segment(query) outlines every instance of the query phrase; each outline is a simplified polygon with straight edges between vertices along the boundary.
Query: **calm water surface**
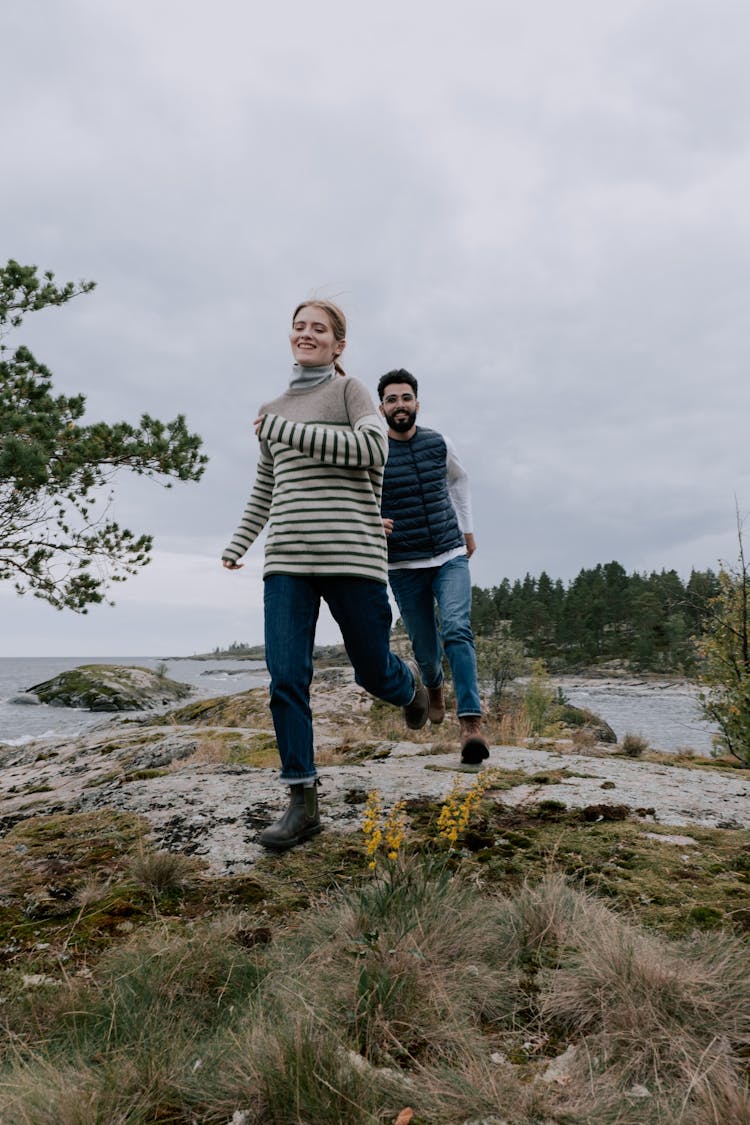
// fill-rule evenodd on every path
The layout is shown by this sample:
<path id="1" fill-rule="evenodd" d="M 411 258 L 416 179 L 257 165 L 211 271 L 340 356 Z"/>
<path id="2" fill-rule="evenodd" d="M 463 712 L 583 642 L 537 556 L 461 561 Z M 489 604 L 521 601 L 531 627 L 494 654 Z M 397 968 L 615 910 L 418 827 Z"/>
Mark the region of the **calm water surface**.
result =
<path id="1" fill-rule="evenodd" d="M 696 686 L 688 682 L 679 683 L 658 681 L 618 681 L 614 680 L 594 681 L 570 677 L 553 680 L 555 685 L 559 684 L 568 700 L 575 706 L 590 709 L 608 722 L 620 742 L 627 733 L 642 735 L 652 748 L 669 751 L 690 750 L 696 753 L 710 755 L 712 747 L 712 738 L 717 728 L 702 719 Z"/>
<path id="2" fill-rule="evenodd" d="M 185 659 L 165 661 L 155 657 L 40 658 L 0 658 L 0 743 L 21 744 L 32 739 L 74 734 L 109 721 L 106 714 L 43 705 L 33 706 L 8 702 L 12 697 L 66 670 L 88 663 L 110 663 L 155 668 L 165 662 L 169 678 L 190 684 L 198 695 L 206 697 L 242 691 L 269 682 L 265 665 L 257 661 L 224 660 L 218 661 Z M 554 678 L 572 704 L 591 709 L 608 722 L 620 741 L 627 733 L 643 735 L 652 747 L 669 751 L 689 749 L 702 754 L 710 754 L 714 728 L 701 719 L 696 687 L 690 683 L 602 680 L 588 680 L 576 677 Z"/>
<path id="3" fill-rule="evenodd" d="M 20 744 L 33 739 L 79 733 L 108 721 L 107 714 L 43 705 L 18 704 L 9 702 L 12 697 L 67 670 L 86 664 L 104 664 L 135 665 L 152 669 L 166 663 L 168 678 L 192 685 L 197 696 L 207 697 L 238 692 L 267 683 L 268 676 L 263 662 L 226 660 L 218 661 L 185 659 L 166 661 L 156 657 L 41 658 L 0 658 L 0 743 Z M 128 716 L 136 716 L 138 712 L 128 712 Z"/>

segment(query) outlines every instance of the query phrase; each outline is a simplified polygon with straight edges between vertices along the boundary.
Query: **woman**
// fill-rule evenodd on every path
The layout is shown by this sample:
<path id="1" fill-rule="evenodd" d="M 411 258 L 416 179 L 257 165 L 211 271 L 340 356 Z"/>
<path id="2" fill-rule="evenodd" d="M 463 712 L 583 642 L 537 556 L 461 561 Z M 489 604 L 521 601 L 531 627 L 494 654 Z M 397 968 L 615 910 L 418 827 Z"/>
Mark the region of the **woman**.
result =
<path id="1" fill-rule="evenodd" d="M 239 526 L 221 558 L 226 569 L 241 569 L 239 560 L 268 522 L 264 570 L 265 650 L 270 678 L 270 704 L 281 760 L 281 780 L 290 787 L 290 802 L 282 817 L 259 835 L 261 845 L 281 852 L 320 831 L 309 690 L 313 672 L 312 654 L 320 601 L 323 597 L 339 627 L 358 683 L 375 696 L 403 708 L 409 728 L 420 729 L 427 720 L 429 700 L 415 664 L 405 662 L 390 651 L 391 612 L 387 594 L 387 553 L 379 503 L 388 442 L 368 391 L 359 380 L 347 376 L 337 361 L 346 346 L 346 321 L 340 309 L 329 301 L 301 303 L 294 312 L 290 340 L 295 362 L 289 387 L 281 396 L 262 406 L 254 425 L 261 447 L 255 483 Z"/>

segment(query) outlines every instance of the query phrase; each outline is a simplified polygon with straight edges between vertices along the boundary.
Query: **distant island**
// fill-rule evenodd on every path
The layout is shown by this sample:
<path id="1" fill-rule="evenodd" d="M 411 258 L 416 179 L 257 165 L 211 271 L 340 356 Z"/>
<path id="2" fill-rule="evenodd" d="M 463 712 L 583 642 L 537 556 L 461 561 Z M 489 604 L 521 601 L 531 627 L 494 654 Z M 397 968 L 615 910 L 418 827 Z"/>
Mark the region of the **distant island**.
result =
<path id="1" fill-rule="evenodd" d="M 163 658 L 168 661 L 191 660 L 200 661 L 243 660 L 261 662 L 265 662 L 265 648 L 264 644 L 254 645 L 234 642 L 227 648 L 217 648 L 210 652 L 194 654 L 187 656 L 171 656 Z M 317 664 L 341 665 L 349 661 L 343 645 L 327 645 L 325 646 L 316 646 L 313 651 L 313 657 Z"/>
<path id="2" fill-rule="evenodd" d="M 254 645 L 236 642 L 232 642 L 226 649 L 218 646 L 213 650 L 209 652 L 192 654 L 187 656 L 174 656 L 166 657 L 167 660 L 197 660 L 201 661 L 216 660 L 242 660 L 265 661 L 265 648 L 264 644 Z"/>

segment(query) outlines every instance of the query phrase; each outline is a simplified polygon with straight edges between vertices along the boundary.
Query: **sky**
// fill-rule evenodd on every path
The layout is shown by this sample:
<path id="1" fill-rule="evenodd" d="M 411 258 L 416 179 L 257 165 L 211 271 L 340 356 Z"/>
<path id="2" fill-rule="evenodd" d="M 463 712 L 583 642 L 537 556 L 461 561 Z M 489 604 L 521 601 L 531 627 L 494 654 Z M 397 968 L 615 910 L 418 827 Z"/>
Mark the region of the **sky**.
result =
<path id="1" fill-rule="evenodd" d="M 218 561 L 239 520 L 254 477 L 257 448 L 251 425 L 259 404 L 283 391 L 290 373 L 289 321 L 298 301 L 317 296 L 334 298 L 348 314 L 346 369 L 374 390 L 380 373 L 404 366 L 420 379 L 420 422 L 450 435 L 471 477 L 477 550 L 471 564 L 473 583 L 485 588 L 532 573 L 570 581 L 582 569 L 617 559 L 628 571 L 711 569 L 737 556 L 736 512 L 750 512 L 748 313 L 750 302 L 750 7 L 742 0 L 465 0 L 460 6 L 436 0 L 256 4 L 238 0 L 9 0 L 0 9 L 0 161 L 0 257 L 53 270 L 57 280 L 95 279 L 95 292 L 30 317 L 5 343 L 27 345 L 54 373 L 57 393 L 86 394 L 88 422 L 186 415 L 211 461 L 201 482 L 173 486 L 119 477 L 112 512 L 126 527 L 155 536 L 153 563 L 114 591 L 115 603 L 77 616 L 0 586 L 0 656 L 189 655 L 239 641 L 262 642 L 262 541 L 250 549 L 242 572 L 225 572 Z M 321 644 L 338 640 L 336 626 L 324 612 L 317 633 Z"/>

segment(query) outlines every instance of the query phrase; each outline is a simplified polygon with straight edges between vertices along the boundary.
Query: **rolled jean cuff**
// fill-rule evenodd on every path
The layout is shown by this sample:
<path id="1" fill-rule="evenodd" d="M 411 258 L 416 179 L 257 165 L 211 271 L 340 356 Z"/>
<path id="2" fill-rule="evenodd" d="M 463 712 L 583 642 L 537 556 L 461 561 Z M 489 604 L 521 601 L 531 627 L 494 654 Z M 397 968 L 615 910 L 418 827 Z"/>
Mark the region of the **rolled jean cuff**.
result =
<path id="1" fill-rule="evenodd" d="M 285 776 L 282 774 L 279 775 L 279 780 L 282 784 L 289 785 L 295 785 L 300 784 L 306 787 L 311 787 L 315 785 L 319 775 L 316 771 L 314 774 L 301 776 Z"/>

